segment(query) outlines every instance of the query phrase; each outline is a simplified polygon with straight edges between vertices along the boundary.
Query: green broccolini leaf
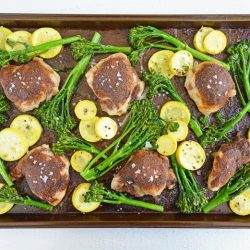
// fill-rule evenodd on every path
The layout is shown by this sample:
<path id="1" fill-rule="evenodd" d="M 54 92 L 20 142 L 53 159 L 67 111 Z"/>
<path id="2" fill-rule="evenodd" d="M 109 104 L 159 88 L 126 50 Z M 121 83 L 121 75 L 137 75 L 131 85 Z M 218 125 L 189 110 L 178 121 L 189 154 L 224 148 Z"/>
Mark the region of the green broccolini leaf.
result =
<path id="1" fill-rule="evenodd" d="M 8 102 L 6 98 L 3 94 L 0 93 L 0 124 L 1 124 L 7 121 L 7 118 L 5 114 L 4 113 L 9 110 L 11 106 Z"/>

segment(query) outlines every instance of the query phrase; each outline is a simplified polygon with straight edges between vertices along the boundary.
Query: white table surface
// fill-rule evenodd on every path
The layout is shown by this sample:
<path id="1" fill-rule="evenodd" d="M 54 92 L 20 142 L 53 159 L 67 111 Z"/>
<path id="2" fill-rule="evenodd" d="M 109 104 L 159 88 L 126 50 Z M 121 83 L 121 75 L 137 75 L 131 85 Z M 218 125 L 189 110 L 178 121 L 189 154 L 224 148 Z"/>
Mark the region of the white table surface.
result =
<path id="1" fill-rule="evenodd" d="M 250 239 L 250 230 L 244 229 L 0 229 L 0 250 L 10 250 L 14 249 L 23 250 L 31 249 L 40 250 L 59 250 L 74 249 L 114 250 L 127 249 L 131 250 L 140 249 L 153 249 L 190 250 L 197 250 L 201 249 L 205 250 L 224 249 L 229 250 L 233 249 L 241 250 L 250 249 L 249 245 Z M 206 1 L 196 0 L 155 0 L 151 1 L 145 0 L 128 0 L 124 1 L 118 0 L 90 0 L 86 1 L 82 0 L 44 0 L 40 1 L 30 0 L 0 0 L 0 13 L 60 13 L 89 14 L 249 14 L 250 6 L 250 0 L 210 0 Z"/>

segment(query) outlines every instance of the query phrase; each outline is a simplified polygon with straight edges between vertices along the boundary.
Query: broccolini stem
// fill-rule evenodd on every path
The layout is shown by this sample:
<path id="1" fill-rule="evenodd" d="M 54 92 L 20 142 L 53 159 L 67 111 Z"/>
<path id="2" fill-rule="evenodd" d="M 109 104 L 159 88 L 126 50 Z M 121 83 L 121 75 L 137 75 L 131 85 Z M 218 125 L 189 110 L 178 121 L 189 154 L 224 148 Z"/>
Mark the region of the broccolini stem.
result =
<path id="1" fill-rule="evenodd" d="M 25 49 L 21 50 L 11 51 L 5 53 L 8 53 L 10 60 L 17 56 L 24 56 L 29 53 L 34 52 L 38 52 L 38 51 L 42 52 L 40 54 L 54 47 L 61 45 L 69 44 L 77 41 L 81 39 L 81 36 L 77 35 L 78 36 L 75 36 L 64 38 L 57 40 L 47 42 L 39 45 L 33 46 L 31 46 Z"/>
<path id="2" fill-rule="evenodd" d="M 51 211 L 53 210 L 53 206 L 50 205 L 45 203 L 33 200 L 32 199 L 28 197 L 27 199 L 25 196 L 23 203 L 23 205 L 27 205 L 36 207 L 46 210 Z"/>
<path id="3" fill-rule="evenodd" d="M 0 159 L 0 174 L 3 178 L 7 184 L 9 186 L 13 186 L 14 184 L 10 177 L 9 176 L 4 165 L 3 161 Z"/>

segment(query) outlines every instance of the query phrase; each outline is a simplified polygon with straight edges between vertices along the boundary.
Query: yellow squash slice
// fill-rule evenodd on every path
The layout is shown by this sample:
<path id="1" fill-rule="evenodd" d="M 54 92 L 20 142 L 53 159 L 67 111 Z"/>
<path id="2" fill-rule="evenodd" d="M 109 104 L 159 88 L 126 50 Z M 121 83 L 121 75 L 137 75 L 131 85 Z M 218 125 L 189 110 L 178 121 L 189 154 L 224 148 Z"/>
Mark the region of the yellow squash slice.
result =
<path id="1" fill-rule="evenodd" d="M 111 139 L 116 135 L 118 128 L 117 124 L 114 120 L 109 117 L 102 117 L 96 122 L 95 126 L 95 130 L 97 135 L 103 139 Z"/>
<path id="2" fill-rule="evenodd" d="M 203 43 L 204 49 L 205 49 L 207 53 L 214 55 L 221 53 L 225 48 L 227 44 L 227 39 L 226 35 L 222 32 L 218 30 L 213 30 L 215 31 L 212 31 L 205 36 Z"/>
<path id="3" fill-rule="evenodd" d="M 158 138 L 156 143 L 157 147 L 157 150 L 161 155 L 168 156 L 172 155 L 176 150 L 177 148 L 177 142 L 175 138 L 172 135 L 168 134 L 167 135 L 163 135 Z"/>
<path id="4" fill-rule="evenodd" d="M 248 131 L 248 138 L 250 141 L 250 128 Z"/>
<path id="5" fill-rule="evenodd" d="M 194 62 L 193 57 L 191 53 L 185 50 L 181 50 L 177 52 L 171 57 L 169 64 L 170 69 L 173 75 L 178 76 L 185 76 L 189 70 L 190 70 L 193 68 L 193 64 Z"/>
<path id="6" fill-rule="evenodd" d="M 89 152 L 81 150 L 77 151 L 71 156 L 71 165 L 74 170 L 78 172 L 81 172 L 87 165 L 91 160 L 93 157 Z"/>
<path id="7" fill-rule="evenodd" d="M 148 68 L 151 73 L 156 73 L 161 74 L 170 79 L 174 76 L 171 71 L 169 66 L 169 62 L 171 58 L 174 54 L 175 53 L 169 50 L 162 50 L 153 54 L 150 58 L 148 62 Z"/>
<path id="8" fill-rule="evenodd" d="M 0 26 L 0 49 L 5 50 L 5 44 L 7 36 L 13 32 L 9 29 L 2 26 Z"/>
<path id="9" fill-rule="evenodd" d="M 81 183 L 83 184 L 79 184 L 75 189 L 72 196 L 72 203 L 75 208 L 79 211 L 83 213 L 86 213 L 91 212 L 98 208 L 100 206 L 100 202 L 85 202 L 84 197 L 84 196 L 88 191 L 90 187 L 90 183 Z"/>
<path id="10" fill-rule="evenodd" d="M 230 200 L 229 205 L 231 209 L 234 213 L 238 215 L 245 216 L 250 214 L 250 188 L 249 188 L 244 191 Z"/>
<path id="11" fill-rule="evenodd" d="M 31 43 L 33 46 L 45 43 L 51 41 L 58 40 L 62 38 L 59 32 L 56 30 L 52 28 L 44 27 L 45 28 L 36 29 L 38 30 L 34 31 L 31 37 Z M 62 46 L 61 45 L 50 49 L 46 52 L 40 55 L 42 58 L 49 59 L 54 57 L 58 55 L 60 52 L 62 48 Z"/>
<path id="12" fill-rule="evenodd" d="M 12 122 L 10 126 L 12 128 L 14 128 L 22 132 L 26 138 L 29 145 L 30 146 L 34 145 L 40 138 L 43 130 L 41 125 L 37 118 L 31 115 L 22 114 L 22 115 L 17 116 Z"/>
<path id="13" fill-rule="evenodd" d="M 184 122 L 184 123 L 188 124 L 190 120 L 190 112 L 188 108 L 183 104 L 177 101 L 167 101 L 162 107 L 160 112 L 160 116 L 163 120 L 180 121 Z"/>
<path id="14" fill-rule="evenodd" d="M 176 157 L 179 164 L 184 168 L 190 170 L 197 170 L 202 167 L 204 163 L 206 158 L 206 154 L 204 150 L 199 143 L 189 140 L 191 141 L 185 141 L 180 144 L 177 149 L 176 153 Z"/>
<path id="15" fill-rule="evenodd" d="M 203 42 L 206 35 L 210 32 L 214 30 L 213 28 L 209 27 L 201 27 L 197 32 L 194 37 L 194 47 L 198 50 L 204 53 L 206 52 L 206 51 L 203 46 Z"/>
<path id="16" fill-rule="evenodd" d="M 75 107 L 74 111 L 78 119 L 85 120 L 91 119 L 95 117 L 97 113 L 97 108 L 94 102 L 93 102 L 89 100 L 85 100 L 78 102 L 76 106 Z"/>
<path id="17" fill-rule="evenodd" d="M 11 210 L 14 205 L 13 203 L 5 202 L 0 202 L 0 215 L 7 213 L 10 209 Z M 5 185 L 2 183 L 0 183 L 0 189 Z"/>
<path id="18" fill-rule="evenodd" d="M 101 118 L 97 117 L 94 117 L 94 118 L 87 120 L 81 120 L 81 121 L 79 125 L 79 131 L 83 139 L 84 139 L 90 142 L 96 142 L 102 139 L 96 134 L 95 127 L 96 122 Z"/>
<path id="19" fill-rule="evenodd" d="M 30 43 L 31 33 L 26 31 L 21 30 L 9 34 L 6 38 L 5 45 L 5 49 L 8 51 L 13 51 L 25 49 L 26 47 L 30 45 Z M 10 42 L 8 42 L 8 39 L 12 41 L 19 42 L 12 46 L 11 47 Z"/>
<path id="20" fill-rule="evenodd" d="M 24 134 L 18 130 L 13 128 L 4 128 L 0 133 L 0 158 L 4 160 L 5 161 L 15 161 L 21 158 L 27 152 L 29 145 L 26 138 Z"/>
<path id="21" fill-rule="evenodd" d="M 177 142 L 185 140 L 188 134 L 188 128 L 187 124 L 182 121 L 176 121 L 174 122 L 178 123 L 179 127 L 178 127 L 177 131 L 169 131 L 168 129 L 168 134 L 172 135 L 176 140 Z"/>

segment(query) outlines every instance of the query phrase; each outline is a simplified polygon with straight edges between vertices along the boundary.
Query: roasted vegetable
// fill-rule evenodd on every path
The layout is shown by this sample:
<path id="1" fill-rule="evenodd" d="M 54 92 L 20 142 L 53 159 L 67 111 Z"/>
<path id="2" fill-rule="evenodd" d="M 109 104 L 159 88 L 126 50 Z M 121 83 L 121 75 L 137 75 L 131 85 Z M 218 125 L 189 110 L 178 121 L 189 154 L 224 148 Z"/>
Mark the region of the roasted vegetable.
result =
<path id="1" fill-rule="evenodd" d="M 153 210 L 158 212 L 162 212 L 164 211 L 164 207 L 159 205 L 129 198 L 122 193 L 115 192 L 105 187 L 104 186 L 104 185 L 97 182 L 93 182 L 90 186 L 89 189 L 84 196 L 84 202 L 96 202 L 112 204 L 118 205 L 121 204 L 125 204 L 130 206 L 141 207 L 146 209 Z"/>
<path id="2" fill-rule="evenodd" d="M 244 40 L 236 44 L 230 46 L 227 51 L 229 55 L 227 58 L 227 61 L 230 66 L 232 72 L 232 76 L 236 85 L 236 87 L 242 103 L 245 106 L 250 100 L 250 39 L 246 40 Z M 244 90 L 244 93 L 241 91 Z"/>
<path id="3" fill-rule="evenodd" d="M 195 179 L 190 171 L 181 167 L 178 163 L 175 155 L 170 155 L 172 166 L 175 172 L 177 179 L 179 187 L 179 198 L 177 202 L 176 201 L 176 206 L 179 208 L 182 213 L 188 213 L 201 212 L 203 208 L 207 203 L 206 192 L 205 194 L 205 189 L 201 188 Z"/>
<path id="4" fill-rule="evenodd" d="M 227 137 L 227 133 L 229 133 L 235 126 L 245 115 L 250 109 L 250 101 L 249 101 L 244 108 L 233 117 L 233 118 L 221 125 L 211 125 L 207 127 L 204 131 L 203 135 L 200 139 L 200 142 L 202 146 L 206 148 L 207 147 L 213 145 L 217 142 L 223 139 L 228 139 Z"/>
<path id="5" fill-rule="evenodd" d="M 4 113 L 10 109 L 10 105 L 7 101 L 5 96 L 4 95 L 0 93 L 0 124 L 1 124 L 7 121 L 7 118 Z"/>
<path id="6" fill-rule="evenodd" d="M 149 90 L 147 95 L 150 99 L 151 98 L 157 94 L 160 93 L 166 93 L 171 99 L 182 103 L 186 105 L 185 101 L 184 100 L 179 94 L 172 83 L 171 84 L 170 80 L 162 75 L 158 74 L 153 74 L 146 72 L 143 74 L 143 78 L 146 84 L 149 86 Z M 199 123 L 195 118 L 191 117 L 189 124 L 191 128 L 197 137 L 201 136 L 203 132 L 202 131 L 201 125 Z"/>
<path id="7" fill-rule="evenodd" d="M 93 180 L 99 178 L 112 169 L 120 162 L 126 159 L 130 156 L 135 152 L 145 146 L 146 142 L 154 142 L 162 133 L 164 129 L 164 125 L 157 114 L 154 108 L 152 101 L 147 99 L 134 102 L 131 107 L 129 120 L 125 128 L 120 136 L 93 159 L 88 165 L 81 173 L 82 177 L 87 180 Z M 110 153 L 108 157 L 104 160 L 100 162 L 98 161 L 108 152 Z M 127 138 L 122 146 L 122 140 L 126 137 Z M 98 164 L 95 166 L 93 165 Z"/>
<path id="8" fill-rule="evenodd" d="M 250 187 L 250 163 L 249 163 L 239 169 L 230 179 L 225 186 L 220 189 L 215 196 L 208 203 L 203 209 L 203 210 L 206 214 L 218 206 L 224 203 L 229 201 L 232 198 L 238 195 Z"/>
<path id="9" fill-rule="evenodd" d="M 136 64 L 140 55 L 148 48 L 156 48 L 174 51 L 186 50 L 191 53 L 193 57 L 202 61 L 211 61 L 216 62 L 224 66 L 228 70 L 230 69 L 229 65 L 223 62 L 201 52 L 190 47 L 185 43 L 164 31 L 163 31 L 151 26 L 138 26 L 131 29 L 129 33 L 129 41 L 131 46 L 133 50 L 130 56 L 130 59 L 133 64 Z M 165 45 L 166 43 L 174 46 Z"/>
<path id="10" fill-rule="evenodd" d="M 34 200 L 27 196 L 22 196 L 18 194 L 16 189 L 14 187 L 10 187 L 5 185 L 6 186 L 1 187 L 0 190 L 0 202 L 6 202 L 13 203 L 17 205 L 24 205 L 37 207 L 45 210 L 52 211 L 53 207 L 51 205 L 37 201 Z"/>
<path id="11" fill-rule="evenodd" d="M 57 142 L 52 144 L 52 148 L 53 152 L 57 155 L 61 155 L 68 151 L 73 150 L 84 150 L 91 153 L 95 154 L 99 154 L 101 151 L 96 148 L 95 146 L 88 142 L 82 139 L 77 137 L 73 134 L 68 131 L 69 132 L 65 131 L 61 133 L 60 132 Z M 105 155 L 102 156 L 105 157 Z"/>
<path id="12" fill-rule="evenodd" d="M 2 160 L 0 158 L 0 174 L 4 180 L 7 184 L 8 186 L 12 186 L 14 185 L 11 179 L 8 174 L 4 164 Z"/>
<path id="13" fill-rule="evenodd" d="M 95 53 L 99 54 L 108 53 L 115 53 L 119 52 L 127 54 L 129 54 L 131 53 L 131 49 L 130 47 L 120 46 L 108 45 L 104 45 L 99 42 L 95 42 L 87 40 L 83 38 L 82 39 L 71 44 L 72 55 L 75 60 L 78 60 L 87 55 L 91 54 L 95 54 Z"/>
<path id="14" fill-rule="evenodd" d="M 7 51 L 2 49 L 0 49 L 0 66 L 5 66 L 3 65 L 9 64 L 9 62 L 15 58 L 16 58 L 19 63 L 24 63 L 30 60 L 34 57 L 44 53 L 48 51 L 50 49 L 60 45 L 70 44 L 71 43 L 79 40 L 82 38 L 79 36 L 71 36 L 73 37 L 69 37 L 58 40 L 52 41 L 35 46 L 28 46 L 27 48 L 20 50 L 11 51 Z M 7 42 L 10 43 L 10 41 Z"/>
<path id="15" fill-rule="evenodd" d="M 80 60 L 69 74 L 63 86 L 57 95 L 51 100 L 45 103 L 34 112 L 40 119 L 43 125 L 48 128 L 53 129 L 58 132 L 66 130 L 70 130 L 76 126 L 76 122 L 70 113 L 70 102 L 73 91 L 75 87 L 85 71 L 88 65 L 91 58 L 92 54 L 86 55 Z M 99 41 L 101 37 L 99 33 L 95 33 L 92 40 L 93 43 Z"/>

